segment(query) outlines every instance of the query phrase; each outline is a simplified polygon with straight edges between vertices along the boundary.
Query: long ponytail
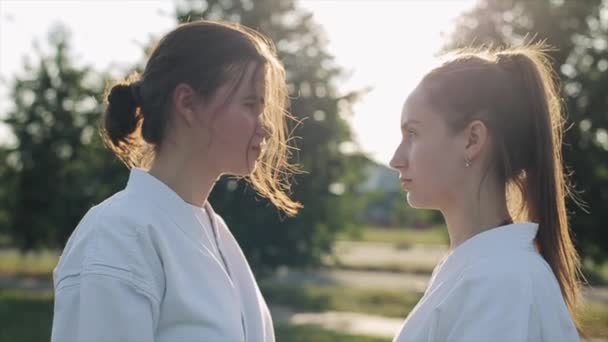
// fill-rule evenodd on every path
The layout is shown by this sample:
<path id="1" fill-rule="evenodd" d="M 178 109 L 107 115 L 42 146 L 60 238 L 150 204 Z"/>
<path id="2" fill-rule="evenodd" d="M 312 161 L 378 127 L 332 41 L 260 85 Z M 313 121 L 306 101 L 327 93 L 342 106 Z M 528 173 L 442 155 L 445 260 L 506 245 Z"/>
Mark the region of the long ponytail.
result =
<path id="1" fill-rule="evenodd" d="M 558 89 L 549 59 L 540 48 L 526 47 L 520 49 L 499 53 L 498 60 L 508 60 L 514 69 L 514 75 L 523 85 L 522 92 L 526 94 L 527 99 L 525 104 L 529 111 L 525 114 L 530 115 L 533 143 L 529 147 L 533 153 L 529 163 L 524 164 L 522 176 L 514 180 L 521 193 L 521 218 L 538 223 L 539 227 L 536 242 L 539 251 L 554 272 L 569 310 L 576 323 L 580 295 L 581 263 L 573 242 L 568 222 L 565 199 L 572 194 L 565 175 L 561 150 L 564 118 Z"/>
<path id="2" fill-rule="evenodd" d="M 419 85 L 432 96 L 432 106 L 444 115 L 449 127 L 458 132 L 474 119 L 482 119 L 491 132 L 494 142 L 493 165 L 498 181 L 506 185 L 509 212 L 516 221 L 531 221 L 540 224 L 535 242 L 540 253 L 550 266 L 557 279 L 567 306 L 576 325 L 580 293 L 581 266 L 579 257 L 572 240 L 568 222 L 565 200 L 569 196 L 575 200 L 565 175 L 561 151 L 564 119 L 558 87 L 545 48 L 541 43 L 498 51 L 466 49 L 455 53 L 452 58 L 427 74 Z"/>

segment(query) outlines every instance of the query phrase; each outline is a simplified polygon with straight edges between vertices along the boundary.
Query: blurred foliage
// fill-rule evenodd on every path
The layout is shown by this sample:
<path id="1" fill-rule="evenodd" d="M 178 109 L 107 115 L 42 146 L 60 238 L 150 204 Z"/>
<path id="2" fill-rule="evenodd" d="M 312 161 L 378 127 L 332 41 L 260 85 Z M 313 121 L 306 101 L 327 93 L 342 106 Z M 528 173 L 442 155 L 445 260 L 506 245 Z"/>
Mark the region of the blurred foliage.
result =
<path id="1" fill-rule="evenodd" d="M 33 65 L 26 61 L 24 72 L 13 79 L 11 97 L 15 103 L 3 120 L 10 128 L 16 139 L 14 146 L 3 146 L 0 150 L 0 155 L 3 159 L 0 169 L 1 191 L 0 231 L 8 234 L 14 244 L 23 249 L 62 246 L 80 219 L 89 208 L 117 190 L 124 179 L 126 170 L 103 148 L 97 128 L 101 112 L 101 98 L 105 81 L 104 76 L 93 71 L 89 68 L 77 66 L 70 56 L 69 33 L 64 27 L 57 26 L 49 34 L 50 53 L 46 54 L 37 46 L 38 61 Z"/>

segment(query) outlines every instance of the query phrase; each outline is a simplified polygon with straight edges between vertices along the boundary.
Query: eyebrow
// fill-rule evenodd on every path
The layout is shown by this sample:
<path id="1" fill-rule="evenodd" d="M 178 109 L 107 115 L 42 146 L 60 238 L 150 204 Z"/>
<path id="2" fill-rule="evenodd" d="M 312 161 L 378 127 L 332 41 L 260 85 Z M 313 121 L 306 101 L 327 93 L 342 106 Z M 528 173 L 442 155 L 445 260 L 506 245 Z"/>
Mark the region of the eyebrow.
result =
<path id="1" fill-rule="evenodd" d="M 407 128 L 407 127 L 412 125 L 421 124 L 421 122 L 417 120 L 413 119 L 411 120 L 406 120 L 403 124 L 402 122 L 401 129 L 403 130 Z"/>
<path id="2" fill-rule="evenodd" d="M 247 96 L 246 95 L 245 100 L 259 101 L 261 104 L 265 104 L 265 100 L 263 96 L 257 96 L 254 94 L 252 94 Z"/>

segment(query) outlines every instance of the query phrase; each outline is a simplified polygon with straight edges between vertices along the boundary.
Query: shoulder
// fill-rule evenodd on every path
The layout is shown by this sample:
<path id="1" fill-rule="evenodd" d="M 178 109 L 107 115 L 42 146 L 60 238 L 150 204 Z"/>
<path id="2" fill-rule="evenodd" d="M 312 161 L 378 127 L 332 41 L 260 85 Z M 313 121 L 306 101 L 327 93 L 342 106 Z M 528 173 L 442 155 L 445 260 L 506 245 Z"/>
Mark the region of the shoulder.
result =
<path id="1" fill-rule="evenodd" d="M 107 199 L 94 208 L 99 212 L 97 222 L 108 222 L 114 224 L 124 224 L 132 227 L 149 225 L 155 222 L 165 212 L 149 198 L 140 193 L 132 192 L 126 190 L 117 193 L 113 196 Z"/>
<path id="2" fill-rule="evenodd" d="M 450 281 L 448 294 L 438 306 L 449 306 L 460 303 L 466 303 L 473 306 L 477 303 L 481 305 L 491 304 L 491 306 L 502 305 L 509 301 L 532 302 L 533 296 L 533 275 L 532 268 L 524 261 L 532 256 L 525 255 L 510 255 L 512 256 L 495 258 L 489 257 L 483 260 L 476 260 L 464 268 Z"/>
<path id="3" fill-rule="evenodd" d="M 125 253 L 134 249 L 143 234 L 145 234 L 153 211 L 149 208 L 136 197 L 125 191 L 121 191 L 93 208 L 87 213 L 75 231 L 70 240 L 74 239 L 73 243 L 83 243 L 88 245 L 86 258 L 95 258 L 104 256 L 106 250 L 118 254 Z"/>
<path id="4" fill-rule="evenodd" d="M 227 243 L 230 245 L 234 245 L 238 246 L 238 242 L 236 240 L 229 227 L 225 221 L 222 216 L 214 212 L 212 212 L 210 219 L 212 220 L 217 229 L 217 231 L 222 242 Z"/>
<path id="5" fill-rule="evenodd" d="M 71 236 L 63 252 L 59 263 L 55 271 L 55 278 L 56 286 L 64 278 L 75 276 L 85 276 L 90 273 L 122 280 L 148 289 L 150 293 L 158 294 L 158 288 L 162 281 L 162 265 L 154 240 L 154 234 L 150 234 L 150 226 L 146 224 L 146 213 L 150 213 L 150 209 L 145 208 L 145 204 L 139 204 L 135 198 L 127 192 L 121 191 L 90 210 L 85 216 Z"/>
<path id="6" fill-rule="evenodd" d="M 207 213 L 209 214 L 209 218 L 212 222 L 212 224 L 216 227 L 219 234 L 223 239 L 230 239 L 234 240 L 234 237 L 231 232 L 226 222 L 220 214 L 219 215 L 209 203 L 207 206 Z"/>
<path id="7" fill-rule="evenodd" d="M 73 235 L 83 235 L 100 247 L 115 249 L 123 242 L 136 242 L 140 245 L 148 240 L 157 238 L 154 231 L 167 224 L 168 214 L 153 201 L 140 194 L 123 190 L 94 207 L 89 212 L 78 226 Z"/>
<path id="8" fill-rule="evenodd" d="M 508 267 L 502 268 L 490 259 L 486 259 L 472 264 L 463 269 L 459 275 L 444 286 L 450 286 L 446 294 L 441 298 L 434 307 L 434 312 L 445 318 L 440 320 L 442 330 L 451 331 L 466 332 L 465 336 L 476 336 L 488 327 L 497 327 L 498 321 L 507 320 L 514 324 L 522 320 L 527 320 L 532 309 L 534 301 L 531 280 L 522 269 L 515 267 Z"/>
<path id="9" fill-rule="evenodd" d="M 209 205 L 208 208 L 210 215 L 210 219 L 214 220 L 214 222 L 220 226 L 225 227 L 223 228 L 228 228 L 228 227 L 225 221 L 221 215 L 217 213 L 211 205 Z"/>
<path id="10" fill-rule="evenodd" d="M 230 259 L 237 262 L 247 264 L 247 259 L 240 245 L 228 226 L 222 217 L 216 213 L 213 213 L 213 219 L 215 223 L 218 233 L 221 245 L 226 248 Z"/>
<path id="11" fill-rule="evenodd" d="M 482 287 L 487 287 L 491 288 L 495 291 L 514 291 L 517 293 L 522 293 L 531 289 L 533 275 L 535 271 L 535 261 L 539 257 L 532 252 L 518 252 L 511 254 L 492 257 L 482 260 L 477 260 L 463 270 L 460 280 L 460 283 L 467 286 Z"/>

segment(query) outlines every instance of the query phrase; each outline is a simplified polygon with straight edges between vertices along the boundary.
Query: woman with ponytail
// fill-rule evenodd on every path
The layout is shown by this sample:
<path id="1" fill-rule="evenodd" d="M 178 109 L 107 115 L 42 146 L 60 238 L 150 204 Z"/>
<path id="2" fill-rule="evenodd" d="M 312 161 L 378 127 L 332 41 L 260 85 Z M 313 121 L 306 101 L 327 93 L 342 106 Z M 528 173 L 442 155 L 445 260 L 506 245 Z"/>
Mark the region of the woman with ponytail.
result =
<path id="1" fill-rule="evenodd" d="M 152 52 L 141 76 L 133 76 L 111 88 L 108 95 L 103 131 L 107 145 L 131 170 L 126 188 L 90 210 L 81 221 L 67 243 L 54 274 L 55 300 L 52 341 L 274 341 L 273 326 L 269 311 L 241 249 L 221 217 L 216 214 L 206 199 L 218 177 L 224 174 L 246 177 L 257 191 L 290 216 L 296 214 L 301 205 L 288 197 L 288 176 L 295 169 L 288 162 L 285 73 L 270 41 L 257 32 L 238 25 L 205 21 L 198 21 L 179 26 L 162 38 Z"/>
<path id="2" fill-rule="evenodd" d="M 548 59 L 540 45 L 497 51 L 461 51 L 426 75 L 405 102 L 401 116 L 402 140 L 389 164 L 400 172 L 401 184 L 407 192 L 407 201 L 412 207 L 440 210 L 446 221 L 451 243 L 450 253 L 436 266 L 424 296 L 406 319 L 394 341 L 579 341 L 576 318 L 579 295 L 579 259 L 569 232 L 565 201 L 569 193 L 561 153 L 563 118 L 558 90 Z"/>

